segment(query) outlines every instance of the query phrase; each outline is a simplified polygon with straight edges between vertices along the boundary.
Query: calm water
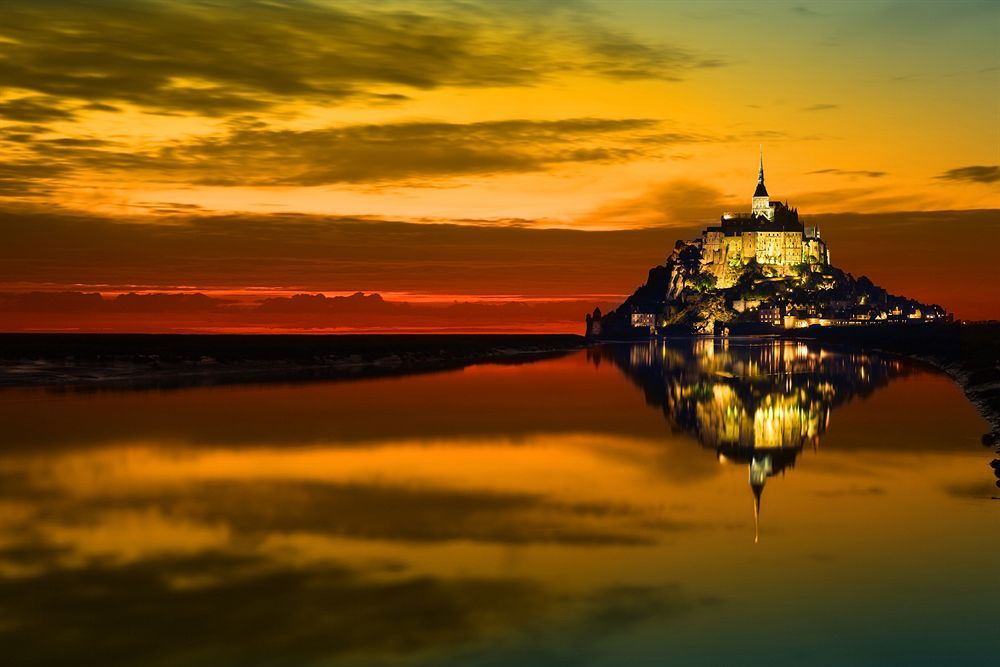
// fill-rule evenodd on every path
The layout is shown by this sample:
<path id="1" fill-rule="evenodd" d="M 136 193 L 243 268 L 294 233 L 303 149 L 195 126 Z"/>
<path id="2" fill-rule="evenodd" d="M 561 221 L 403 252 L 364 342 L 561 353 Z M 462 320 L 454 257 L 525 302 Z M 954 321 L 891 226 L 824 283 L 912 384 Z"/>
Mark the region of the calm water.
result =
<path id="1" fill-rule="evenodd" d="M 603 348 L 523 365 L 479 366 L 456 372 L 357 382 L 65 394 L 23 390 L 0 392 L 0 662 L 13 665 L 657 665 L 988 664 L 1000 649 L 1000 507 L 986 449 L 977 443 L 987 426 L 948 378 L 898 361 L 789 343 L 721 344 L 708 341 L 672 347 L 656 344 Z"/>

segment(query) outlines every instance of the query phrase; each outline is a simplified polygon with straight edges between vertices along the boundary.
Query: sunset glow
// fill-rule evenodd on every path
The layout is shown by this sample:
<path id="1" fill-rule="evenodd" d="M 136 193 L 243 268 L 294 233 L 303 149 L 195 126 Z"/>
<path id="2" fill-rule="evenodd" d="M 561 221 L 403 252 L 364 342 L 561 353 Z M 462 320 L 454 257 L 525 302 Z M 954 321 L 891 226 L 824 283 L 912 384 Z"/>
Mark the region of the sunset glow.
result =
<path id="1" fill-rule="evenodd" d="M 840 267 L 969 319 L 1000 318 L 1000 265 L 993 256 L 1000 239 L 1000 70 L 997 3 L 985 2 L 387 2 L 383 3 L 307 1 L 218 3 L 191 1 L 42 2 L 4 2 L 0 31 L 0 323 L 4 330 L 237 331 L 447 330 L 578 331 L 583 313 L 620 302 L 681 238 L 691 238 L 725 211 L 748 208 L 760 145 L 764 147 L 772 196 L 797 207 L 808 224 L 821 223 Z M 327 294 L 328 300 L 290 300 L 294 294 Z M 381 300 L 332 301 L 359 292 Z M 161 298 L 159 292 L 205 298 Z"/>

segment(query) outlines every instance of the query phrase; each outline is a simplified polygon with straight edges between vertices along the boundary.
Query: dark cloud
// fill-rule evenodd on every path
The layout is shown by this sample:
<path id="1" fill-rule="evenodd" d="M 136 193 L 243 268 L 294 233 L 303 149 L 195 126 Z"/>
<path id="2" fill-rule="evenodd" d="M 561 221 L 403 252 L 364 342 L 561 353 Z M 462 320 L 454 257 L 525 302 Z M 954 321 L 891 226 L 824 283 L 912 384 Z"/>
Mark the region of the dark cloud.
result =
<path id="1" fill-rule="evenodd" d="M 795 6 L 790 9 L 795 14 L 799 16 L 812 18 L 824 16 L 825 15 L 809 7 L 803 6 Z"/>
<path id="2" fill-rule="evenodd" d="M 43 160 L 32 160 L 16 159 L 7 161 L 0 161 L 0 197 L 42 197 L 50 195 L 58 186 L 58 179 L 70 171 L 68 167 L 57 162 L 47 162 Z M 25 135 L 27 141 L 31 141 L 31 135 Z"/>
<path id="3" fill-rule="evenodd" d="M 700 608 L 717 605 L 720 601 L 713 598 L 694 598 L 680 587 L 676 585 L 648 586 L 625 585 L 607 588 L 596 592 L 589 601 L 591 608 L 582 625 L 582 630 L 603 634 L 625 631 L 641 623 L 653 621 L 662 621 L 669 618 L 686 614 Z"/>
<path id="4" fill-rule="evenodd" d="M 0 628 L 0 645 L 11 664 L 75 665 L 81 656 L 107 667 L 135 665 L 137 655 L 148 665 L 287 665 L 412 663 L 442 665 L 509 664 L 579 665 L 587 662 L 607 636 L 650 623 L 667 623 L 719 603 L 672 584 L 595 587 L 582 593 L 554 590 L 539 582 L 525 578 L 461 576 L 446 578 L 410 574 L 391 563 L 362 565 L 334 562 L 282 567 L 261 554 L 233 549 L 185 555 L 162 555 L 128 563 L 92 561 L 77 567 L 48 569 L 41 575 L 0 579 L 0 613 L 13 621 Z M 25 553 L 49 554 L 49 546 L 27 546 Z M 550 639 L 571 638 L 568 646 Z"/>
<path id="5" fill-rule="evenodd" d="M 223 137 L 206 139 L 166 149 L 149 158 L 155 168 L 176 169 L 204 185 L 318 185 L 342 182 L 374 182 L 448 175 L 535 171 L 561 162 L 618 161 L 634 156 L 639 150 L 628 143 L 629 135 L 655 128 L 658 122 L 650 119 L 621 119 L 581 118 L 552 121 L 512 120 L 460 124 L 454 123 L 424 122 L 353 126 L 307 131 L 239 129 Z"/>
<path id="6" fill-rule="evenodd" d="M 650 226 L 644 229 L 605 231 L 535 228 L 531 222 L 476 224 L 413 224 L 386 220 L 282 214 L 185 217 L 182 213 L 155 224 L 50 211 L 0 210 L 0 290 L 23 292 L 44 284 L 46 290 L 121 291 L 204 290 L 270 286 L 293 292 L 396 292 L 518 295 L 585 298 L 581 295 L 627 295 L 642 280 L 645 269 L 661 263 L 676 239 L 695 237 L 703 226 L 702 216 L 716 217 L 729 205 L 746 206 L 703 184 L 670 184 L 586 217 L 586 224 Z M 1000 280 L 988 252 L 999 229 L 997 210 L 807 215 L 820 224 L 833 249 L 836 264 L 858 275 L 865 274 L 896 293 L 912 294 L 925 302 L 943 303 L 962 317 L 997 317 L 996 297 L 980 287 Z M 876 189 L 862 188 L 815 194 L 819 203 L 853 199 L 862 202 L 880 194 Z M 941 244 L 941 231 L 983 240 L 971 246 Z M 950 273 L 947 282 L 927 271 L 919 258 L 930 256 Z M 687 222 L 671 213 L 677 207 L 692 220 Z M 804 196 L 794 195 L 788 203 L 801 206 Z M 898 249 L 890 254 L 876 250 L 885 246 Z"/>
<path id="7" fill-rule="evenodd" d="M 309 534 L 330 537 L 420 543 L 458 540 L 502 544 L 651 545 L 662 535 L 704 529 L 701 525 L 660 520 L 651 527 L 647 508 L 608 504 L 574 504 L 550 500 L 535 494 L 368 484 L 321 483 L 298 480 L 283 482 L 235 482 L 215 480 L 204 484 L 191 483 L 177 488 L 130 492 L 127 497 L 111 495 L 83 502 L 78 498 L 45 498 L 46 513 L 65 525 L 84 523 L 106 511 L 163 511 L 169 518 L 201 525 L 224 525 L 243 540 L 257 542 L 275 534 Z"/>
<path id="8" fill-rule="evenodd" d="M 252 0 L 233 5 L 174 0 L 112 0 L 100 3 L 52 2 L 6 2 L 0 36 L 6 38 L 0 68 L 0 85 L 66 99 L 78 99 L 104 108 L 123 101 L 157 111 L 217 115 L 262 109 L 284 101 L 338 102 L 347 98 L 370 99 L 381 103 L 405 97 L 397 88 L 414 90 L 453 86 L 479 87 L 531 85 L 558 73 L 581 72 L 609 78 L 679 78 L 685 71 L 719 62 L 675 47 L 648 43 L 608 29 L 585 6 L 571 2 L 542 7 L 452 3 L 410 9 L 283 0 L 275 2 Z"/>
<path id="9" fill-rule="evenodd" d="M 18 125 L 7 125 L 0 128 L 0 140 L 18 144 L 24 144 L 34 140 L 36 135 L 48 133 L 50 131 L 44 126 L 36 124 L 22 124 Z"/>
<path id="10" fill-rule="evenodd" d="M 825 174 L 852 177 L 880 178 L 887 175 L 887 172 L 882 171 L 864 170 L 848 170 L 833 168 L 827 168 L 809 172 L 809 174 Z"/>
<path id="11" fill-rule="evenodd" d="M 23 293 L 0 293 L 0 312 L 31 313 L 144 313 L 203 312 L 220 308 L 231 302 L 226 300 L 208 297 L 200 293 L 188 294 L 158 293 L 146 294 L 126 293 L 110 299 L 105 299 L 98 293 L 68 292 L 36 292 Z"/>
<path id="12" fill-rule="evenodd" d="M 1000 482 L 990 482 L 988 479 L 983 481 L 951 483 L 944 485 L 943 490 L 950 496 L 965 500 L 971 499 L 980 500 L 999 500 L 997 488 L 1000 484 Z"/>
<path id="13" fill-rule="evenodd" d="M 196 213 L 205 210 L 202 206 L 195 204 L 176 202 L 156 202 L 145 201 L 132 204 L 133 207 L 147 210 L 153 213 L 165 214 L 167 215 Z"/>
<path id="14" fill-rule="evenodd" d="M 137 655 L 150 665 L 191 664 L 232 665 L 263 664 L 328 664 L 335 660 L 414 655 L 430 650 L 448 650 L 537 623 L 557 601 L 544 588 L 527 580 L 460 578 L 449 580 L 415 576 L 388 576 L 335 564 L 280 569 L 258 555 L 211 551 L 189 556 L 161 556 L 128 564 L 88 563 L 81 567 L 51 570 L 40 576 L 0 580 L 0 612 L 11 621 L 0 628 L 0 645 L 11 664 L 77 664 L 81 655 L 108 667 L 135 664 Z"/>
<path id="15" fill-rule="evenodd" d="M 871 206 L 873 201 L 878 201 L 885 193 L 883 188 L 873 185 L 859 185 L 855 186 L 835 188 L 825 190 L 809 191 L 796 193 L 794 199 L 790 204 L 798 206 L 804 210 L 821 210 L 833 206 L 851 206 L 858 210 L 862 210 Z"/>
<path id="16" fill-rule="evenodd" d="M 987 166 L 983 165 L 974 165 L 951 169 L 938 176 L 937 178 L 946 180 L 972 182 L 989 184 L 1000 181 L 1000 166 L 996 165 Z"/>
<path id="17" fill-rule="evenodd" d="M 628 293 L 636 279 L 633 266 L 649 266 L 659 262 L 674 240 L 672 231 L 587 232 L 563 229 L 531 229 L 523 226 L 427 224 L 303 215 L 247 215 L 183 218 L 157 224 L 142 224 L 98 216 L 0 211 L 0 225 L 5 243 L 0 244 L 0 283 L 118 285 L 132 290 L 193 284 L 197 288 L 273 285 L 296 291 L 394 291 L 547 295 Z M 593 269 L 598 260 L 604 268 L 598 272 Z"/>
<path id="18" fill-rule="evenodd" d="M 66 120 L 74 117 L 74 113 L 62 107 L 58 102 L 58 98 L 52 98 L 41 96 L 32 96 L 7 100 L 0 103 L 0 118 L 16 121 L 32 123 L 45 122 L 56 120 Z"/>
<path id="19" fill-rule="evenodd" d="M 809 106 L 803 108 L 802 111 L 810 112 L 832 110 L 839 108 L 839 104 L 820 103 Z"/>
<path id="20" fill-rule="evenodd" d="M 805 224 L 818 224 L 833 253 L 833 263 L 857 275 L 868 275 L 875 283 L 888 289 L 891 293 L 906 294 L 927 303 L 941 303 L 960 317 L 975 319 L 1000 318 L 1000 302 L 994 290 L 982 289 L 984 285 L 1000 284 L 1000 264 L 992 260 L 992 249 L 1000 240 L 1000 209 L 956 211 L 905 211 L 882 213 L 845 213 L 805 215 Z M 973 243 L 945 243 L 943 237 L 976 239 Z M 933 258 L 935 271 L 927 271 L 927 258 Z"/>
<path id="21" fill-rule="evenodd" d="M 719 218 L 722 212 L 735 205 L 733 198 L 725 195 L 715 187 L 703 183 L 684 180 L 674 180 L 651 188 L 641 196 L 609 203 L 588 214 L 582 222 L 593 225 L 605 225 L 611 227 L 643 227 L 662 226 L 688 228 L 691 235 L 695 234 L 697 225 Z"/>
<path id="22" fill-rule="evenodd" d="M 814 495 L 827 498 L 837 498 L 857 496 L 872 496 L 885 494 L 885 488 L 875 485 L 864 487 L 860 487 L 853 485 L 847 488 L 823 490 L 816 491 Z"/>
<path id="23" fill-rule="evenodd" d="M 24 136 L 35 160 L 6 165 L 9 171 L 16 172 L 19 163 L 30 167 L 35 161 L 69 170 L 90 170 L 102 173 L 128 172 L 129 176 L 144 175 L 158 180 L 221 186 L 312 186 L 340 183 L 399 183 L 419 186 L 424 178 L 543 170 L 559 163 L 622 161 L 657 150 L 650 144 L 675 143 L 689 139 L 681 135 L 666 137 L 650 134 L 660 123 L 652 119 L 577 118 L 547 121 L 518 119 L 472 123 L 415 122 L 345 126 L 301 131 L 272 129 L 254 117 L 237 117 L 228 123 L 229 131 L 215 136 L 170 143 L 158 149 L 142 151 L 90 137 L 67 137 L 46 139 Z"/>
<path id="24" fill-rule="evenodd" d="M 577 329 L 580 315 L 598 306 L 608 308 L 615 304 L 613 298 L 591 297 L 538 300 L 454 301 L 447 304 L 386 301 L 377 293 L 327 297 L 322 294 L 298 294 L 240 303 L 199 293 L 130 293 L 104 298 L 98 292 L 33 292 L 0 294 L 0 330 L 21 331 L 65 330 L 170 331 L 263 329 L 284 330 L 342 329 L 365 330 L 433 329 L 442 331 L 456 328 L 484 330 Z"/>

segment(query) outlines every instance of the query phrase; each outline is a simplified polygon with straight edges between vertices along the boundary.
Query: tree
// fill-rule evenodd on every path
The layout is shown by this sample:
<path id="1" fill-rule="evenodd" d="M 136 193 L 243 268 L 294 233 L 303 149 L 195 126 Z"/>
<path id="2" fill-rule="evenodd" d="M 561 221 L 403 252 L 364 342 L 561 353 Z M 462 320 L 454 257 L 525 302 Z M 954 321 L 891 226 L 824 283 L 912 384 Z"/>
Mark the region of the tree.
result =
<path id="1" fill-rule="evenodd" d="M 695 292 L 702 293 L 715 289 L 717 282 L 716 276 L 707 272 L 701 271 L 690 281 L 690 286 Z"/>

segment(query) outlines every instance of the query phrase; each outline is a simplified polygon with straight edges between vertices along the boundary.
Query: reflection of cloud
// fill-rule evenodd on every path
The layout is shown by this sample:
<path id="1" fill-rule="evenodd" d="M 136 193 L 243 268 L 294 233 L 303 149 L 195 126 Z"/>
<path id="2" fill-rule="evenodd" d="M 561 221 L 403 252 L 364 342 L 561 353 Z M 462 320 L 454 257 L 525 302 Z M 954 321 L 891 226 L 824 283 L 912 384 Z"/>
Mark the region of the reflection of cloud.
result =
<path id="1" fill-rule="evenodd" d="M 999 494 L 995 486 L 987 480 L 968 483 L 958 483 L 948 484 L 943 487 L 945 492 L 952 497 L 963 499 L 996 499 Z M 999 482 L 996 486 L 1000 486 Z"/>
<path id="2" fill-rule="evenodd" d="M 527 581 L 499 579 L 438 579 L 426 577 L 372 577 L 374 573 L 331 565 L 315 565 L 307 569 L 275 569 L 266 561 L 250 555 L 211 552 L 192 556 L 155 558 L 115 568 L 96 562 L 80 568 L 53 570 L 37 577 L 0 579 L 0 590 L 6 622 L 0 634 L 6 660 L 13 664 L 76 664 L 82 654 L 103 665 L 133 665 L 140 654 L 145 664 L 189 664 L 240 665 L 274 661 L 291 664 L 315 664 L 352 657 L 415 655 L 430 651 L 448 650 L 534 623 L 555 603 L 543 589 Z"/>
<path id="3" fill-rule="evenodd" d="M 355 664 L 402 658 L 432 660 L 436 664 L 525 664 L 512 658 L 544 655 L 545 664 L 581 664 L 581 657 L 592 650 L 595 639 L 629 630 L 644 623 L 660 623 L 717 603 L 713 600 L 696 598 L 677 585 L 619 585 L 576 594 L 552 590 L 529 579 L 419 576 L 392 567 L 315 563 L 307 567 L 277 568 L 265 558 L 235 549 L 180 556 L 167 556 L 116 566 L 97 561 L 72 569 L 53 569 L 32 577 L 0 578 L 4 616 L 15 621 L 0 629 L 6 659 L 13 664 L 77 664 L 80 654 L 109 667 L 134 664 L 138 654 L 145 664 Z M 539 641 L 539 627 L 555 628 L 559 633 Z"/>
<path id="4" fill-rule="evenodd" d="M 175 544 L 185 552 L 224 543 L 227 534 L 254 541 L 276 534 L 300 534 L 423 543 L 457 540 L 507 544 L 637 545 L 653 544 L 659 535 L 705 529 L 699 525 L 666 519 L 638 507 L 597 502 L 562 502 L 531 493 L 483 491 L 324 481 L 218 481 L 149 489 L 128 489 L 127 495 L 113 492 L 85 499 L 61 493 L 57 488 L 21 489 L 18 498 L 40 497 L 44 502 L 45 514 L 32 519 L 36 531 L 49 536 L 60 546 L 73 546 L 74 554 L 64 554 L 68 560 L 105 553 L 108 558 L 132 560 L 138 553 L 170 552 Z M 141 525 L 144 536 L 142 551 L 132 552 L 128 543 L 120 544 L 115 536 L 128 535 Z"/>
<path id="5" fill-rule="evenodd" d="M 589 601 L 591 609 L 584 623 L 583 632 L 592 632 L 605 634 L 627 630 L 640 623 L 652 621 L 661 621 L 665 618 L 681 615 L 702 607 L 717 604 L 718 600 L 708 599 L 693 599 L 678 586 L 673 585 L 663 586 L 621 586 L 608 588 L 597 592 Z"/>
<path id="6" fill-rule="evenodd" d="M 947 180 L 972 182 L 979 183 L 992 183 L 1000 181 L 1000 166 L 996 165 L 987 166 L 983 165 L 972 165 L 948 170 L 936 178 Z"/>
<path id="7" fill-rule="evenodd" d="M 827 498 L 835 498 L 857 496 L 866 496 L 883 495 L 886 491 L 881 486 L 874 486 L 861 487 L 852 486 L 844 489 L 837 489 L 819 490 L 815 492 L 815 495 Z"/>

